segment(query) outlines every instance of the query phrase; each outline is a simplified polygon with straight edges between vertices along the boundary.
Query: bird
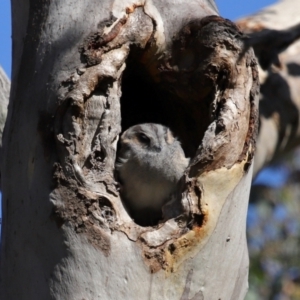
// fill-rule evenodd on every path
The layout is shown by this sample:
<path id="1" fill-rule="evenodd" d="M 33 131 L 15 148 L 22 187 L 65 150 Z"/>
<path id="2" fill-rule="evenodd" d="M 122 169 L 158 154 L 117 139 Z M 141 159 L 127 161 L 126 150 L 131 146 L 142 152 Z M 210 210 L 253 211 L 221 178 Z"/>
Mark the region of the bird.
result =
<path id="1" fill-rule="evenodd" d="M 116 170 L 121 186 L 120 192 L 125 206 L 129 213 L 136 223 L 142 226 L 154 225 L 158 223 L 162 216 L 162 207 L 169 200 L 171 195 L 176 191 L 177 184 L 183 174 L 189 163 L 189 158 L 186 158 L 185 154 L 178 139 L 176 139 L 170 129 L 164 125 L 152 123 L 144 123 L 135 125 L 127 129 L 122 135 L 120 139 L 120 147 L 118 153 L 116 164 Z"/>

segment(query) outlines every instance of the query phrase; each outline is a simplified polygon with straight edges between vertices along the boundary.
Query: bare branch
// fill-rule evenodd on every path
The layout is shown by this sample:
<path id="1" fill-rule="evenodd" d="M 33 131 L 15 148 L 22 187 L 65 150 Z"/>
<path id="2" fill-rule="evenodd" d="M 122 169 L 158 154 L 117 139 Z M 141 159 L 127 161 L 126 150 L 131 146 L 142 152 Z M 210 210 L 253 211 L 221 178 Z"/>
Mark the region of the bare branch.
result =
<path id="1" fill-rule="evenodd" d="M 253 45 L 262 68 L 266 68 L 266 71 L 260 70 L 261 91 L 260 108 L 260 126 L 256 152 L 254 173 L 256 174 L 261 168 L 272 161 L 280 158 L 289 151 L 300 144 L 300 126 L 299 122 L 300 114 L 300 71 L 300 43 L 299 39 L 300 29 L 300 17 L 298 13 L 300 6 L 300 2 L 293 0 L 284 0 L 264 9 L 258 13 L 238 21 L 239 28 L 251 35 L 247 43 Z"/>

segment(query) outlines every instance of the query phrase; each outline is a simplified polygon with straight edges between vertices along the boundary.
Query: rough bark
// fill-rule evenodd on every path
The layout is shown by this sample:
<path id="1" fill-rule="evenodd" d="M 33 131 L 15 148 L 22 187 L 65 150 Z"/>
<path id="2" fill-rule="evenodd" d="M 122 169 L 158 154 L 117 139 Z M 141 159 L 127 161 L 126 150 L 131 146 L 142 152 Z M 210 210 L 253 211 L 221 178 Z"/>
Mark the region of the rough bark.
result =
<path id="1" fill-rule="evenodd" d="M 2 137 L 7 114 L 7 109 L 9 97 L 10 87 L 10 82 L 1 66 L 0 67 L 0 147 L 2 150 Z M 1 153 L 1 149 L 0 151 Z"/>
<path id="2" fill-rule="evenodd" d="M 245 232 L 247 204 L 252 174 L 252 161 L 255 145 L 257 121 L 258 73 L 253 50 L 245 50 L 243 35 L 234 24 L 219 17 L 212 1 L 112 1 L 63 1 L 32 1 L 23 3 L 22 11 L 13 0 L 13 40 L 16 46 L 13 59 L 13 80 L 11 104 L 5 132 L 3 174 L 4 216 L 3 245 L 1 255 L 1 299 L 243 299 L 247 289 L 248 259 Z M 167 124 L 182 141 L 184 150 L 193 158 L 178 187 L 178 195 L 164 208 L 166 219 L 152 227 L 141 227 L 134 223 L 124 208 L 114 176 L 114 167 L 119 133 L 131 125 L 141 122 L 153 121 Z"/>
<path id="3" fill-rule="evenodd" d="M 289 151 L 299 145 L 300 141 L 300 124 L 299 120 L 300 108 L 300 43 L 299 39 L 300 35 L 300 16 L 298 12 L 300 8 L 300 2 L 296 0 L 283 0 L 262 10 L 258 13 L 241 20 L 237 22 L 241 29 L 245 31 L 252 37 L 251 42 L 255 49 L 260 62 L 265 69 L 260 69 L 261 90 L 260 103 L 260 128 L 257 143 L 257 149 L 255 160 L 254 172 L 255 174 L 265 165 L 284 156 Z"/>

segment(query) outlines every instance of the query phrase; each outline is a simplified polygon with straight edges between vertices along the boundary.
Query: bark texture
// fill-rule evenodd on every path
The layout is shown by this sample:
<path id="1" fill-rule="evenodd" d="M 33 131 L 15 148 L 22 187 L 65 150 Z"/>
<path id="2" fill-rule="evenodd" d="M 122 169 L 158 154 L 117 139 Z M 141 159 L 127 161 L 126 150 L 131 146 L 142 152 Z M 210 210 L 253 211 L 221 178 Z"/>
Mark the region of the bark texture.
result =
<path id="1" fill-rule="evenodd" d="M 0 146 L 2 149 L 2 137 L 5 123 L 7 115 L 7 109 L 9 97 L 10 89 L 10 82 L 1 66 L 0 67 Z"/>
<path id="2" fill-rule="evenodd" d="M 219 17 L 212 1 L 101 1 L 64 1 L 38 1 L 24 2 L 22 18 L 17 3 L 13 1 L 14 23 L 13 32 L 16 49 L 14 53 L 12 104 L 10 108 L 5 137 L 4 162 L 2 168 L 4 175 L 4 212 L 5 217 L 1 263 L 1 299 L 243 299 L 247 289 L 248 260 L 245 230 L 247 204 L 252 174 L 252 162 L 257 128 L 258 72 L 253 50 L 245 48 L 243 35 L 233 23 Z M 114 176 L 114 167 L 119 133 L 133 124 L 151 121 L 166 124 L 181 138 L 184 150 L 193 158 L 178 187 L 178 194 L 164 207 L 165 219 L 154 227 L 142 227 L 135 224 L 124 208 Z"/>
<path id="3" fill-rule="evenodd" d="M 2 153 L 2 138 L 4 129 L 5 121 L 6 123 L 8 104 L 9 100 L 10 88 L 10 82 L 7 76 L 1 66 L 0 67 L 0 160 L 1 162 L 3 156 Z M 2 225 L 2 216 L 0 216 L 0 222 Z M 1 174 L 0 176 L 0 181 L 1 179 Z"/>
<path id="4" fill-rule="evenodd" d="M 296 0 L 283 0 L 266 8 L 258 13 L 241 20 L 237 22 L 241 29 L 247 32 L 252 38 L 252 42 L 262 67 L 260 70 L 261 90 L 260 103 L 260 128 L 257 143 L 254 172 L 255 173 L 268 163 L 280 158 L 289 151 L 299 145 L 300 131 L 299 115 L 300 109 L 300 18 L 298 12 L 300 8 L 300 2 Z"/>

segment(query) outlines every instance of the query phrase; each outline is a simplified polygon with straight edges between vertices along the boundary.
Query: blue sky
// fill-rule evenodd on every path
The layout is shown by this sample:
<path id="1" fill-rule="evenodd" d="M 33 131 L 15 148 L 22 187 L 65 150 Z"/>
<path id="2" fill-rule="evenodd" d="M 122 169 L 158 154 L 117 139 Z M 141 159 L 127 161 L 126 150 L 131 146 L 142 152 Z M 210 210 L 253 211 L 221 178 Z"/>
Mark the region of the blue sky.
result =
<path id="1" fill-rule="evenodd" d="M 248 15 L 256 12 L 262 8 L 275 3 L 279 1 L 271 0 L 219 0 L 215 0 L 216 3 L 219 9 L 221 16 L 230 19 L 234 20 L 243 16 L 247 16 Z"/>
<path id="2" fill-rule="evenodd" d="M 10 13 L 10 0 L 1 0 L 0 3 L 0 64 L 4 69 L 10 78 L 11 72 L 11 36 Z M 266 6 L 276 2 L 277 1 L 271 0 L 251 0 L 247 1 L 243 0 L 215 0 L 222 16 L 233 20 L 238 18 L 252 13 Z"/>
<path id="3" fill-rule="evenodd" d="M 11 26 L 10 21 L 11 23 L 10 4 L 10 0 L 1 0 L 0 3 L 0 64 L 4 69 L 7 75 L 10 77 L 11 71 Z"/>

